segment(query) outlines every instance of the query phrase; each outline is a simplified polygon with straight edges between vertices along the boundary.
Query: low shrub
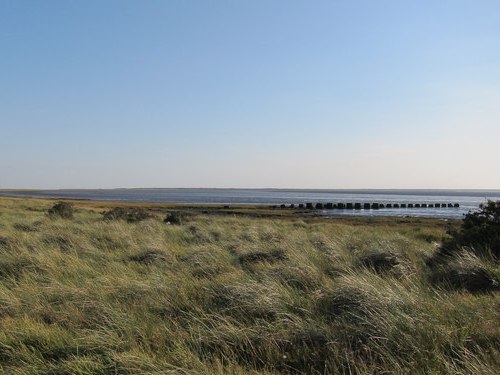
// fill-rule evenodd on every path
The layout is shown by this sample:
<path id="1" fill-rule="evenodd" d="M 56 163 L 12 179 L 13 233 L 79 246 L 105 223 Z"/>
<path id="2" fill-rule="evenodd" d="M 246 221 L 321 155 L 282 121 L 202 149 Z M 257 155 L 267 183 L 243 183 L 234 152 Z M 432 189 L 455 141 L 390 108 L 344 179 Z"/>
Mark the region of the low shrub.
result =
<path id="1" fill-rule="evenodd" d="M 135 222 L 139 222 L 144 220 L 149 219 L 154 217 L 149 211 L 143 208 L 132 208 L 116 207 L 108 211 L 103 214 L 104 220 L 108 221 L 117 220 L 124 220 L 130 223 Z"/>
<path id="2" fill-rule="evenodd" d="M 186 216 L 179 212 L 172 212 L 168 214 L 167 215 L 164 220 L 165 223 L 173 225 L 181 225 L 185 218 L 185 217 Z"/>
<path id="3" fill-rule="evenodd" d="M 103 215 L 104 219 L 108 221 L 117 220 L 125 220 L 127 219 L 128 211 L 127 209 L 119 207 L 116 207 L 112 209 L 103 213 Z"/>
<path id="4" fill-rule="evenodd" d="M 429 258 L 426 262 L 430 272 L 430 280 L 433 284 L 454 289 L 466 290 L 473 293 L 486 293 L 500 290 L 499 285 L 500 279 L 494 269 L 498 270 L 498 262 L 500 255 L 500 201 L 489 201 L 480 205 L 479 211 L 471 212 L 466 214 L 459 229 L 450 228 L 448 232 L 449 236 L 435 254 Z"/>
<path id="5" fill-rule="evenodd" d="M 450 231 L 451 238 L 443 243 L 443 248 L 441 252 L 445 254 L 450 254 L 460 250 L 460 248 L 465 246 L 473 248 L 478 255 L 491 252 L 496 258 L 500 258 L 500 201 L 494 201 L 488 200 L 486 204 L 481 204 L 479 210 L 474 212 L 470 212 L 466 214 L 463 220 L 461 228 L 457 231 Z"/>
<path id="6" fill-rule="evenodd" d="M 59 202 L 49 209 L 48 212 L 49 216 L 54 217 L 59 217 L 65 219 L 70 219 L 73 217 L 74 213 L 74 208 L 72 204 L 65 202 Z"/>

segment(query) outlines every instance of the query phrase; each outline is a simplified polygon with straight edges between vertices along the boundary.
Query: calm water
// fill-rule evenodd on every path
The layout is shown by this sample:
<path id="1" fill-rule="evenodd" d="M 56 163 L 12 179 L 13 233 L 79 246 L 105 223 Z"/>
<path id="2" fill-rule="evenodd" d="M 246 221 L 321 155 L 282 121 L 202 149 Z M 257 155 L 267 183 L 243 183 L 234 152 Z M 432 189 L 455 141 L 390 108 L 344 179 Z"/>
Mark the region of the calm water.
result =
<path id="1" fill-rule="evenodd" d="M 481 202 L 485 202 L 487 199 L 500 200 L 500 190 L 487 191 L 483 190 L 319 190 L 285 189 L 100 189 L 92 190 L 46 190 L 0 191 L 0 195 L 33 197 L 66 198 L 146 202 L 190 203 L 197 204 L 296 204 L 309 202 L 334 203 L 419 203 L 459 203 L 461 208 L 423 208 L 401 209 L 359 210 L 328 210 L 320 211 L 326 215 L 375 216 L 412 216 L 454 218 L 462 218 L 463 214 L 471 210 L 476 210 Z"/>

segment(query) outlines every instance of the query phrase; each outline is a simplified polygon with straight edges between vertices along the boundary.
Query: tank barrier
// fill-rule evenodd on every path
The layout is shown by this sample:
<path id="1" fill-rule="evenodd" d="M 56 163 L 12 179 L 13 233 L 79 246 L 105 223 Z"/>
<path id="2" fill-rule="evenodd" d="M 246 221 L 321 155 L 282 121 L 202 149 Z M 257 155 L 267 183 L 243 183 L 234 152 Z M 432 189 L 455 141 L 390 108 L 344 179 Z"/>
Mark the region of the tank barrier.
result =
<path id="1" fill-rule="evenodd" d="M 398 209 L 429 208 L 460 208 L 460 203 L 362 203 L 358 202 L 354 203 L 350 202 L 344 203 L 345 202 L 333 203 L 321 203 L 323 202 L 313 203 L 309 202 L 307 203 L 296 203 L 276 205 L 270 205 L 269 208 L 275 209 L 279 208 L 283 209 L 288 208 L 293 209 L 297 208 L 310 210 L 315 209 L 321 210 L 326 209 L 330 210 L 334 209 L 361 210 L 375 210 L 387 208 L 392 209 Z"/>

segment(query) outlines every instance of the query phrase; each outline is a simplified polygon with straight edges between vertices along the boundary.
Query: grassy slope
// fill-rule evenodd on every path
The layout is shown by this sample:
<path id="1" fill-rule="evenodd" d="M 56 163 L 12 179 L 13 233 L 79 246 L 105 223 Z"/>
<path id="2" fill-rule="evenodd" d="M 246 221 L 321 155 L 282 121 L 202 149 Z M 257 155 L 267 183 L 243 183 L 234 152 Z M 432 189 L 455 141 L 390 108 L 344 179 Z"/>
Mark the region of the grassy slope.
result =
<path id="1" fill-rule="evenodd" d="M 73 220 L 51 220 L 45 213 L 52 201 L 0 198 L 0 374 L 141 374 L 192 373 L 270 374 L 291 372 L 331 374 L 338 373 L 465 373 L 494 374 L 499 372 L 499 294 L 473 295 L 465 292 L 436 289 L 429 284 L 425 261 L 436 249 L 445 232 L 443 226 L 428 221 L 399 223 L 395 219 L 370 222 L 289 218 L 262 218 L 197 215 L 181 226 L 166 225 L 159 219 L 130 224 L 122 221 L 106 223 L 95 209 L 101 205 L 82 202 Z M 400 264 L 389 272 L 379 274 L 358 264 L 365 254 L 389 250 L 398 256 Z"/>

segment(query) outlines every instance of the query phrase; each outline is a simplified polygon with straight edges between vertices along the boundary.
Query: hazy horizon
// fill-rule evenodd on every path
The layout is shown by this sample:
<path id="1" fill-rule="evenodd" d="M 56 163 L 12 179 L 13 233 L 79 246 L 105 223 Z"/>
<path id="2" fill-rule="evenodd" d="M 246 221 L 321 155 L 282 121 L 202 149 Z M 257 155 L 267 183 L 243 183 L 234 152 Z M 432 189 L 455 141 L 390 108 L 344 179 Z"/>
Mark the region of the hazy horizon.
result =
<path id="1" fill-rule="evenodd" d="M 308 188 L 282 187 L 278 188 L 270 187 L 255 187 L 251 188 L 245 187 L 115 187 L 111 188 L 27 188 L 18 188 L 6 189 L 0 188 L 0 193 L 10 191 L 16 192 L 43 191 L 97 191 L 102 190 L 106 191 L 119 190 L 259 190 L 294 191 L 323 191 L 346 192 L 430 192 L 468 192 L 472 193 L 491 192 L 500 192 L 500 189 L 461 189 L 447 188 L 443 189 L 437 188 L 404 188 L 400 189 L 396 188 L 355 188 L 351 189 L 347 188 Z"/>
<path id="2" fill-rule="evenodd" d="M 171 2 L 143 1 L 72 2 L 52 1 L 0 1 L 0 88 L 0 189 L 139 188 L 275 188 L 336 189 L 499 189 L 500 131 L 500 1 L 439 1 L 402 2 L 397 0 L 344 2 L 336 1 Z"/>

